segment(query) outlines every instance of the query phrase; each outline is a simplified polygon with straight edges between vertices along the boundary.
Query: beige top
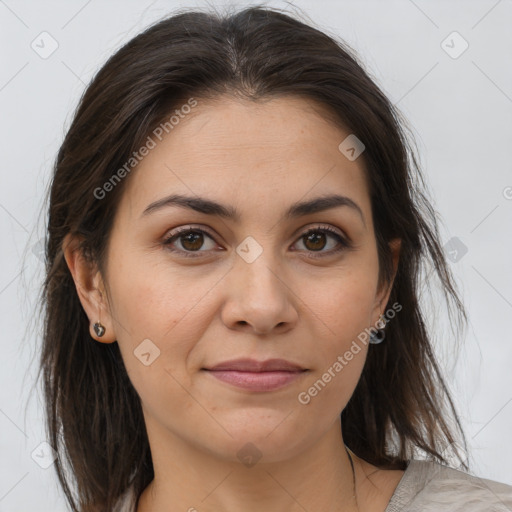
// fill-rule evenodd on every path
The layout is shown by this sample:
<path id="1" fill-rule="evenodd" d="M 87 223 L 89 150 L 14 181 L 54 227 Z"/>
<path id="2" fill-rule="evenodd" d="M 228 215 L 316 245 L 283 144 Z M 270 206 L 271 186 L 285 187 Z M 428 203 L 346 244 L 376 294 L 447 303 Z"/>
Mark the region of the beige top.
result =
<path id="1" fill-rule="evenodd" d="M 450 468 L 431 461 L 424 461 L 412 459 L 410 462 L 393 494 L 385 512 L 512 512 L 512 486 L 476 477 L 461 471 Z M 119 501 L 113 512 L 136 512 L 136 498 L 130 488 Z"/>

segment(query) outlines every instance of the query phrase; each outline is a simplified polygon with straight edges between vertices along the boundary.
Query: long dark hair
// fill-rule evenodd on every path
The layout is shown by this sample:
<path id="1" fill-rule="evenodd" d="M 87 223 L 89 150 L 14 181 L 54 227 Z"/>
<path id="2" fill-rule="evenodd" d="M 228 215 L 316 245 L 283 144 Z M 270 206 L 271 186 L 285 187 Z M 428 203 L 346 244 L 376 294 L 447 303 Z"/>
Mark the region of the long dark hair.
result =
<path id="1" fill-rule="evenodd" d="M 89 335 L 89 321 L 78 298 L 75 285 L 63 255 L 63 238 L 69 233 L 81 240 L 80 251 L 103 272 L 107 245 L 115 213 L 128 176 L 123 179 L 101 200 L 94 191 L 101 188 L 184 98 L 211 98 L 226 94 L 252 100 L 291 95 L 318 101 L 337 124 L 356 135 L 366 146 L 362 157 L 370 193 L 379 259 L 379 284 L 392 282 L 392 260 L 388 242 L 395 237 L 402 240 L 401 255 L 388 304 L 400 303 L 402 310 L 386 328 L 386 342 L 370 348 L 359 384 L 341 416 L 344 442 L 356 455 L 381 468 L 405 469 L 406 462 L 419 451 L 434 460 L 445 463 L 444 450 L 454 443 L 466 449 L 466 439 L 438 365 L 420 302 L 421 273 L 430 265 L 431 277 L 438 277 L 451 315 L 455 310 L 459 323 L 467 318 L 441 248 L 436 213 L 429 201 L 412 138 L 401 115 L 366 72 L 353 51 L 346 44 L 278 9 L 256 6 L 230 13 L 182 11 L 153 25 L 118 50 L 97 73 L 82 97 L 56 159 L 50 190 L 46 247 L 46 274 L 41 299 L 45 311 L 41 362 L 49 442 L 60 455 L 55 464 L 60 482 L 73 511 L 110 511 L 120 495 L 131 485 L 138 496 L 155 476 L 139 397 L 129 379 L 117 344 L 96 343 Z M 469 469 L 461 457 L 462 468 Z"/>

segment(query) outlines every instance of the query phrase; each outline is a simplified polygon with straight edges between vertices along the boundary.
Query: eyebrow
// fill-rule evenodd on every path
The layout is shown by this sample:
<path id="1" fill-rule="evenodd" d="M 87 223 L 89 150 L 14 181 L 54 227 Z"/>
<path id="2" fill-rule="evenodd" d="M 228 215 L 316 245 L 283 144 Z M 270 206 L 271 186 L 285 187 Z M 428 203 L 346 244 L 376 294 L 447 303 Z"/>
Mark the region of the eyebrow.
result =
<path id="1" fill-rule="evenodd" d="M 208 215 L 214 215 L 239 222 L 241 215 L 233 206 L 227 206 L 206 198 L 186 196 L 179 194 L 174 194 L 153 202 L 146 207 L 141 216 L 143 217 L 161 209 L 167 207 L 179 207 L 193 210 Z M 291 205 L 289 209 L 283 214 L 283 219 L 291 219 L 305 216 L 338 207 L 345 206 L 357 211 L 363 223 L 366 227 L 365 219 L 361 208 L 350 197 L 334 194 L 319 197 L 305 202 L 297 202 Z"/>

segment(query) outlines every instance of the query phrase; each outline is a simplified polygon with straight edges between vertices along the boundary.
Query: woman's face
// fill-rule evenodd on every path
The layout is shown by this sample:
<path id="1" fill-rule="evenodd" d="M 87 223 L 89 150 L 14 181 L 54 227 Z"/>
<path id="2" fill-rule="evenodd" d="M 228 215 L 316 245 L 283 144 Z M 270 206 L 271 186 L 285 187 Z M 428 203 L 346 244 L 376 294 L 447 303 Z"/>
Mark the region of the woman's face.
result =
<path id="1" fill-rule="evenodd" d="M 369 195 L 363 174 L 362 159 L 349 160 L 337 147 L 348 135 L 322 118 L 320 107 L 303 99 L 288 97 L 257 103 L 222 98 L 214 102 L 201 101 L 160 141 L 153 136 L 156 143 L 129 178 L 116 216 L 109 244 L 105 279 L 110 296 L 110 314 L 103 309 L 101 319 L 109 334 L 117 340 L 131 381 L 140 396 L 150 439 L 157 435 L 234 462 L 252 450 L 267 461 L 282 460 L 311 446 L 334 425 L 357 385 L 365 360 L 368 345 L 358 342 L 360 349 L 349 361 L 344 356 L 363 330 L 375 324 L 387 303 L 387 291 L 378 291 L 378 258 Z M 208 370 L 219 364 L 239 359 L 265 360 L 282 358 L 306 371 L 263 373 Z M 326 209 L 312 207 L 317 199 L 337 195 L 348 199 Z M 331 368 L 331 379 L 312 394 L 307 391 Z M 341 371 L 332 371 L 339 356 L 346 362 Z M 179 195 L 179 205 L 165 199 Z"/>

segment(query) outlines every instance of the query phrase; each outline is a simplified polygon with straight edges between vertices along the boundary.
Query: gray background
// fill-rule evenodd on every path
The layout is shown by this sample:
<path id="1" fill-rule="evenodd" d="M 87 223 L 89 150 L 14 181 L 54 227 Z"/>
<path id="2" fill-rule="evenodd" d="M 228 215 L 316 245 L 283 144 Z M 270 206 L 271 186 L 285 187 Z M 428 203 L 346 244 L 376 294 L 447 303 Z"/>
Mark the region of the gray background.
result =
<path id="1" fill-rule="evenodd" d="M 451 265 L 469 311 L 469 327 L 459 348 L 449 328 L 449 320 L 442 305 L 431 310 L 430 322 L 436 333 L 436 345 L 470 443 L 473 471 L 480 476 L 512 484 L 512 336 L 508 322 L 512 315 L 512 165 L 510 160 L 512 135 L 512 4 L 511 0 L 451 1 L 325 1 L 293 1 L 319 27 L 344 39 L 357 50 L 371 74 L 412 125 L 436 210 L 440 215 L 443 243 L 451 253 Z M 40 394 L 33 387 L 38 351 L 38 334 L 34 305 L 42 275 L 37 244 L 44 232 L 44 218 L 39 214 L 54 159 L 79 97 L 94 73 L 117 48 L 154 21 L 178 7 L 206 6 L 206 2 L 68 0 L 49 2 L 0 0 L 0 138 L 2 145 L 0 200 L 0 309 L 2 334 L 0 340 L 0 512 L 33 510 L 58 512 L 66 509 L 52 466 L 43 470 L 30 456 L 45 438 Z M 42 46 L 40 33 L 46 31 L 59 43 L 56 51 L 45 60 L 31 48 L 32 43 Z M 456 30 L 470 46 L 456 59 L 452 57 L 463 48 L 463 41 L 450 34 Z M 266 2 L 285 9 L 285 2 Z M 213 1 L 215 7 L 227 4 Z"/>

